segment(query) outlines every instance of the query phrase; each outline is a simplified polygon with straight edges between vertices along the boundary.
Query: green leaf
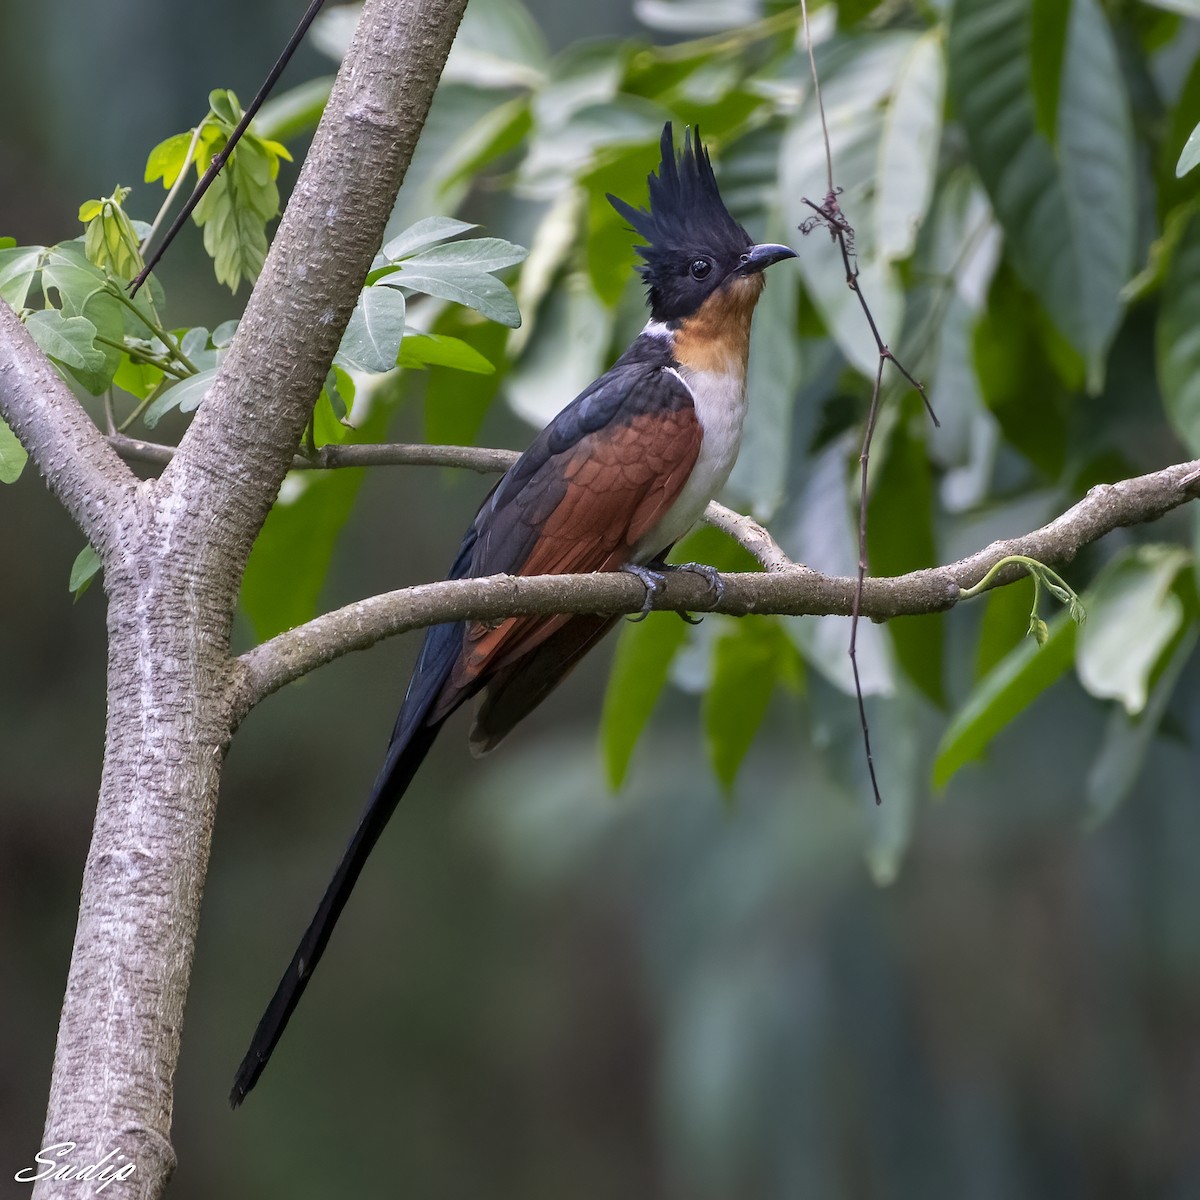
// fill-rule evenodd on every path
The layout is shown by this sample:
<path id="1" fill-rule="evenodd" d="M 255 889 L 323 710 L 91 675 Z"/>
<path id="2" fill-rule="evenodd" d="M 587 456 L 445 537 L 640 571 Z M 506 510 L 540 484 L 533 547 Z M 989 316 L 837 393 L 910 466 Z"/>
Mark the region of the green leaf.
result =
<path id="1" fill-rule="evenodd" d="M 248 133 L 233 151 L 224 168 L 215 178 L 193 213 L 194 221 L 203 229 L 205 250 L 213 260 L 216 278 L 235 292 L 243 277 L 253 282 L 261 269 L 267 250 L 266 223 L 278 214 L 279 198 L 276 180 L 280 156 L 287 156 L 286 148 Z M 232 92 L 212 92 L 220 108 L 216 110 L 222 122 L 226 111 L 237 114 L 228 129 L 209 121 L 204 128 L 203 153 L 207 155 L 220 152 L 241 113 Z"/>
<path id="2" fill-rule="evenodd" d="M 333 413 L 340 422 L 347 421 L 352 411 L 356 391 L 356 387 L 352 376 L 338 365 L 333 365 L 328 373 L 323 390 L 329 401 Z"/>
<path id="3" fill-rule="evenodd" d="M 1120 290 L 1131 272 L 1135 232 L 1135 166 L 1131 119 L 1111 30 L 1096 0 L 1072 0 L 1057 105 L 1056 142 L 1040 133 L 1032 76 L 1033 0 L 958 0 L 951 15 L 949 44 L 950 90 L 967 136 L 970 152 L 1006 232 L 1011 256 L 1024 282 L 1039 298 L 1061 331 L 1086 359 L 1092 387 L 1099 387 L 1104 358 L 1122 313 Z"/>
<path id="4" fill-rule="evenodd" d="M 119 347 L 123 344 L 124 326 L 119 303 L 106 292 L 97 292 L 88 299 L 79 315 L 89 321 L 96 328 L 92 348 L 99 356 L 98 360 L 89 358 L 89 364 L 83 368 L 72 368 L 72 374 L 92 395 L 100 395 L 111 383 L 117 369 L 126 356 Z"/>
<path id="5" fill-rule="evenodd" d="M 587 192 L 587 212 L 581 211 L 577 189 L 565 189 L 540 224 L 531 245 L 530 258 L 521 274 L 519 296 L 528 321 L 533 304 L 542 301 L 558 269 L 573 256 L 580 238 L 585 239 L 587 272 L 593 288 L 606 305 L 615 305 L 630 287 L 636 261 L 633 245 L 638 236 L 632 233 L 629 224 L 609 203 L 606 195 L 637 196 L 645 190 L 647 148 L 639 145 L 604 156 L 580 181 Z M 766 291 L 762 303 L 767 303 L 775 289 Z"/>
<path id="6" fill-rule="evenodd" d="M 208 348 L 210 335 L 207 327 L 193 327 L 184 331 L 178 338 L 182 352 L 187 358 L 194 358 L 199 356 Z"/>
<path id="7" fill-rule="evenodd" d="M 9 484 L 15 483 L 22 473 L 28 456 L 24 448 L 8 425 L 0 418 L 0 483 Z"/>
<path id="8" fill-rule="evenodd" d="M 89 543 L 79 552 L 71 568 L 68 586 L 76 601 L 84 594 L 101 568 L 102 564 L 99 556 Z"/>
<path id="9" fill-rule="evenodd" d="M 405 328 L 405 300 L 403 294 L 390 287 L 372 286 L 363 289 L 344 335 L 339 354 L 346 361 L 367 371 L 379 373 L 389 371 L 396 366 Z"/>
<path id="10" fill-rule="evenodd" d="M 123 206 L 130 192 L 130 188 L 117 186 L 111 196 L 84 202 L 79 211 L 79 216 L 86 226 L 84 243 L 85 253 L 90 262 L 124 280 L 132 279 L 144 266 L 138 245 L 138 238 L 131 220 Z"/>
<path id="11" fill-rule="evenodd" d="M 225 349 L 231 344 L 238 325 L 238 319 L 231 319 L 218 324 L 211 334 L 212 345 L 218 349 Z"/>
<path id="12" fill-rule="evenodd" d="M 902 62 L 892 102 L 887 110 L 879 143 L 879 173 L 874 214 L 880 255 L 889 261 L 909 258 L 915 246 L 917 233 L 929 207 L 934 190 L 940 147 L 945 84 L 945 65 L 942 30 L 934 28 L 917 40 Z"/>
<path id="13" fill-rule="evenodd" d="M 192 132 L 188 131 L 168 138 L 153 148 L 148 157 L 143 180 L 148 183 L 161 178 L 165 189 L 169 190 L 191 163 L 187 153 L 192 141 Z"/>
<path id="14" fill-rule="evenodd" d="M 273 180 L 277 178 L 279 167 L 281 161 L 293 162 L 293 157 L 285 144 L 263 135 L 256 122 L 243 137 L 266 161 L 269 178 Z"/>
<path id="15" fill-rule="evenodd" d="M 351 438 L 352 430 L 341 419 L 337 412 L 332 394 L 327 386 L 322 388 L 314 408 L 312 423 L 313 441 L 318 448 L 328 444 L 343 444 Z M 339 396 L 338 408 L 342 404 Z"/>
<path id="16" fill-rule="evenodd" d="M 676 34 L 687 32 L 709 32 L 729 30 L 750 24 L 762 16 L 759 0 L 635 0 L 634 11 L 639 21 L 648 27 Z"/>
<path id="17" fill-rule="evenodd" d="M 177 408 L 184 413 L 194 411 L 203 400 L 214 380 L 218 369 L 214 366 L 171 386 L 148 407 L 143 417 L 144 422 L 148 428 L 154 428 L 163 415 Z"/>
<path id="18" fill-rule="evenodd" d="M 401 287 L 460 304 L 479 312 L 486 317 L 510 328 L 520 327 L 521 318 L 515 299 L 506 285 L 491 275 L 464 268 L 448 266 L 417 268 L 405 264 L 401 271 L 380 281 L 386 287 Z"/>
<path id="19" fill-rule="evenodd" d="M 1088 621 L 1081 631 L 1076 664 L 1080 683 L 1094 697 L 1119 700 L 1130 715 L 1139 714 L 1146 705 L 1151 674 L 1162 653 L 1180 629 L 1184 619 L 1184 605 L 1172 587 L 1177 575 L 1190 566 L 1190 553 L 1178 546 L 1146 545 L 1130 551 L 1113 560 L 1089 590 L 1087 599 Z"/>
<path id="20" fill-rule="evenodd" d="M 1052 145 L 1057 141 L 1059 103 L 1071 3 L 1060 0 L 1032 0 L 1031 78 L 1037 129 Z"/>
<path id="21" fill-rule="evenodd" d="M 445 366 L 456 370 L 479 374 L 493 374 L 496 369 L 494 364 L 463 340 L 445 335 L 412 333 L 406 333 L 401 344 L 398 361 L 399 366 L 410 369 L 422 369 L 432 366 Z"/>
<path id="22" fill-rule="evenodd" d="M 23 308 L 39 271 L 40 258 L 46 247 L 36 246 L 0 249 L 0 299 L 16 310 Z"/>
<path id="23" fill-rule="evenodd" d="M 215 89 L 209 92 L 209 102 L 211 110 L 219 120 L 231 126 L 235 126 L 240 121 L 243 111 L 235 93 L 229 89 Z"/>
<path id="24" fill-rule="evenodd" d="M 463 268 L 486 273 L 491 273 L 524 261 L 528 252 L 525 248 L 498 238 L 480 238 L 434 245 L 402 259 L 402 272 L 417 270 L 439 271 L 446 267 Z"/>
<path id="25" fill-rule="evenodd" d="M 965 764 L 981 757 L 992 740 L 1070 667 L 1076 642 L 1076 626 L 1065 612 L 1049 621 L 1049 636 L 1042 647 L 1032 639 L 1025 639 L 979 682 L 950 723 L 939 744 L 933 768 L 933 787 L 940 791 Z"/>
<path id="26" fill-rule="evenodd" d="M 986 310 L 974 327 L 973 346 L 975 372 L 984 401 L 995 416 L 1008 443 L 1020 451 L 1050 480 L 1058 480 L 1066 460 L 1070 396 L 1046 348 L 1042 333 L 1045 320 L 1009 270 L 1000 269 L 993 278 Z M 1038 397 L 1036 413 L 1030 411 L 1030 396 Z"/>
<path id="27" fill-rule="evenodd" d="M 1159 381 L 1168 418 L 1173 428 L 1193 455 L 1200 455 L 1200 322 L 1195 318 L 1200 309 L 1200 214 L 1191 217 L 1181 237 L 1177 252 L 1167 274 L 1156 332 L 1156 351 Z"/>
<path id="28" fill-rule="evenodd" d="M 732 793 L 737 773 L 763 721 L 782 663 L 790 658 L 793 663 L 800 661 L 775 619 L 759 617 L 723 622 L 730 627 L 713 644 L 710 682 L 704 696 L 703 719 L 708 754 L 714 773 L 727 795 Z"/>
<path id="29" fill-rule="evenodd" d="M 1168 275 L 1175 267 L 1183 240 L 1192 219 L 1200 208 L 1200 199 L 1191 199 L 1172 209 L 1166 216 L 1161 234 L 1150 243 L 1145 264 L 1139 272 L 1129 280 L 1123 289 L 1123 298 L 1129 303 L 1135 303 L 1162 288 Z M 1200 69 L 1196 75 L 1200 79 Z"/>
<path id="30" fill-rule="evenodd" d="M 857 498 L 857 462 L 851 474 L 850 459 L 858 454 L 860 442 L 852 428 L 825 443 L 808 462 L 808 475 L 793 505 L 794 516 L 784 546 L 794 559 L 829 574 L 852 576 L 857 564 L 857 520 L 852 520 L 849 501 L 851 489 Z M 797 616 L 786 621 L 787 632 L 810 666 L 841 691 L 854 695 L 855 683 L 847 650 L 850 620 Z M 857 632 L 859 679 L 863 695 L 893 695 L 897 690 L 891 644 L 885 629 L 863 620 Z"/>
<path id="31" fill-rule="evenodd" d="M 100 395 L 111 382 L 124 356 L 118 347 L 127 333 L 144 339 L 148 329 L 111 292 L 112 286 L 105 272 L 87 260 L 83 243 L 78 240 L 56 245 L 48 252 L 42 274 L 43 291 L 50 289 L 57 294 L 64 316 L 86 318 L 105 342 L 93 341 L 93 349 L 98 358 L 90 356 L 86 365 L 68 365 L 76 378 L 93 394 Z M 132 304 L 150 320 L 154 320 L 153 303 L 162 303 L 162 289 L 152 276 Z"/>
<path id="32" fill-rule="evenodd" d="M 134 361 L 125 355 L 121 355 L 112 380 L 113 384 L 138 399 L 146 399 L 161 382 L 163 378 L 163 372 L 151 364 Z"/>
<path id="33" fill-rule="evenodd" d="M 632 754 L 666 683 L 671 663 L 687 637 L 688 626 L 673 614 L 652 614 L 643 621 L 623 623 L 604 700 L 600 728 L 600 740 L 608 783 L 614 790 L 620 788 L 626 779 Z"/>
<path id="34" fill-rule="evenodd" d="M 52 289 L 57 292 L 61 307 L 67 315 L 80 315 L 85 305 L 92 296 L 108 287 L 106 274 L 88 260 L 82 242 L 65 242 L 50 248 L 43 269 L 42 290 Z M 120 302 L 110 297 L 112 305 L 117 306 Z"/>
<path id="35" fill-rule="evenodd" d="M 858 233 L 855 242 L 860 283 L 885 344 L 895 345 L 901 328 L 905 298 L 895 263 L 883 256 L 878 243 L 878 221 L 871 219 L 877 202 L 881 140 L 897 80 L 919 37 L 907 31 L 897 31 L 866 38 L 843 39 L 819 49 L 817 60 L 827 114 L 833 114 L 829 134 L 841 209 Z M 873 379 L 878 361 L 875 342 L 865 324 L 858 298 L 845 284 L 845 270 L 839 250 L 827 235 L 808 238 L 797 262 L 809 297 L 848 362 L 860 373 Z M 788 227 L 801 226 L 814 215 L 804 198 L 820 203 L 827 189 L 825 151 L 819 112 L 810 94 L 789 125 L 780 148 L 779 200 Z"/>
<path id="36" fill-rule="evenodd" d="M 92 322 L 81 316 L 64 317 L 58 310 L 48 309 L 32 313 L 26 321 L 26 327 L 45 354 L 65 367 L 89 371 L 102 371 L 104 364 L 104 355 L 93 346 L 96 330 Z"/>
<path id="37" fill-rule="evenodd" d="M 536 87 L 541 83 L 548 58 L 548 50 L 537 22 L 523 5 L 513 0 L 488 0 L 472 5 L 466 13 L 445 68 L 444 79 L 470 84 L 477 88 Z"/>
<path id="38" fill-rule="evenodd" d="M 465 232 L 478 228 L 475 224 L 444 216 L 433 216 L 416 222 L 386 243 L 381 254 L 391 262 L 406 257 Z"/>
<path id="39" fill-rule="evenodd" d="M 1149 746 L 1158 728 L 1184 668 L 1194 651 L 1200 632 L 1195 626 L 1189 626 L 1178 637 L 1151 689 L 1147 703 L 1138 718 L 1132 717 L 1120 705 L 1112 708 L 1099 755 L 1087 774 L 1088 827 L 1094 828 L 1111 817 L 1132 789 L 1141 771 Z"/>
<path id="40" fill-rule="evenodd" d="M 571 113 L 565 122 L 548 118 L 550 97 L 544 92 L 537 100 L 534 127 L 535 135 L 518 174 L 521 187 L 541 196 L 555 196 L 561 187 L 573 185 L 577 177 L 597 164 L 600 158 L 627 146 L 648 145 L 656 141 L 662 126 L 661 110 L 639 98 L 622 96 L 610 103 L 592 104 Z"/>
<path id="41" fill-rule="evenodd" d="M 165 309 L 165 295 L 163 289 L 156 276 L 151 274 L 136 296 L 131 298 L 134 311 L 110 297 L 123 320 L 125 333 L 129 336 L 141 340 L 155 337 L 151 330 L 151 324 L 161 326 L 163 322 L 158 315 Z"/>
<path id="42" fill-rule="evenodd" d="M 1191 171 L 1200 161 L 1200 124 L 1190 134 L 1179 157 L 1175 172 L 1177 179 Z"/>
<path id="43" fill-rule="evenodd" d="M 15 247 L 17 243 L 15 238 L 10 236 L 0 236 L 0 250 L 6 250 Z"/>

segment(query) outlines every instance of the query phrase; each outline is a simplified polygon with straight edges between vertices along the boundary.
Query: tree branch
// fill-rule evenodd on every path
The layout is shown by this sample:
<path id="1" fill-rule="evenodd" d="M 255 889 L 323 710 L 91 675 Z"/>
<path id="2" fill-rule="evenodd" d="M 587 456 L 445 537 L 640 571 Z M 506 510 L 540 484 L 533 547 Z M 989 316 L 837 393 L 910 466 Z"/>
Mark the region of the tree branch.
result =
<path id="1" fill-rule="evenodd" d="M 103 554 L 114 544 L 117 521 L 125 505 L 132 497 L 138 480 L 124 465 L 8 305 L 0 301 L 0 414 L 21 442 L 50 487 L 93 545 Z"/>
<path id="2" fill-rule="evenodd" d="M 510 616 L 561 613 L 634 613 L 643 605 L 644 588 L 632 575 L 613 573 L 532 577 L 498 576 L 431 583 L 374 597 L 324 615 L 264 643 L 238 659 L 242 675 L 235 705 L 239 719 L 263 698 L 319 666 L 392 635 L 435 624 L 465 619 L 494 620 Z M 896 577 L 866 579 L 859 612 L 875 621 L 948 610 L 1001 559 L 1018 553 L 1046 563 L 1068 561 L 1083 547 L 1117 528 L 1152 521 L 1194 497 L 1183 483 L 1200 470 L 1200 460 L 1092 489 L 1084 499 L 1047 525 L 1024 536 L 998 541 L 960 561 Z M 654 608 L 675 611 L 710 611 L 730 614 L 851 615 L 857 580 L 827 576 L 800 565 L 786 565 L 778 563 L 765 574 L 726 574 L 723 600 L 716 603 L 704 580 L 690 572 L 671 575 Z M 996 586 L 1018 579 L 1024 573 L 1016 566 L 997 577 Z"/>
<path id="3" fill-rule="evenodd" d="M 704 521 L 725 533 L 750 553 L 769 572 L 778 572 L 796 569 L 798 565 L 786 554 L 764 527 L 750 517 L 713 500 L 704 512 Z"/>
<path id="4" fill-rule="evenodd" d="M 294 455 L 291 469 L 302 470 L 384 466 L 433 466 L 463 468 L 486 474 L 503 471 L 518 458 L 518 452 L 502 449 L 448 445 L 396 443 L 353 445 L 325 445 L 314 456 Z M 713 501 L 705 512 L 705 520 L 738 542 L 770 571 L 783 570 L 795 565 L 762 526 L 748 517 Z M 108 434 L 109 443 L 123 459 L 155 465 L 166 465 L 176 454 L 176 447 L 133 439 L 119 433 Z"/>
<path id="5" fill-rule="evenodd" d="M 463 468 L 487 474 L 503 471 L 518 457 L 518 453 L 510 450 L 478 447 L 413 443 L 380 443 L 376 444 L 329 444 L 320 448 L 314 456 L 294 454 L 289 469 L 308 470 L 387 466 L 411 466 L 416 465 Z M 108 442 L 123 460 L 163 466 L 171 462 L 177 452 L 176 447 L 132 438 L 120 433 L 108 434 Z"/>

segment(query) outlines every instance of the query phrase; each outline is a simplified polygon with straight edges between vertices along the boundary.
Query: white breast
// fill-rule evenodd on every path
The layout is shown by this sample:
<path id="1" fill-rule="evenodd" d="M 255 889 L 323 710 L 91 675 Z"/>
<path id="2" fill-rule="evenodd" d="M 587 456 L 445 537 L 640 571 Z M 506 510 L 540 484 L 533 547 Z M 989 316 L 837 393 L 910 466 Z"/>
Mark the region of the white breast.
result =
<path id="1" fill-rule="evenodd" d="M 700 452 L 692 472 L 675 502 L 659 522 L 634 548 L 633 562 L 644 563 L 685 534 L 700 518 L 710 500 L 714 499 L 725 485 L 736 459 L 740 445 L 746 404 L 745 371 L 736 369 L 726 372 L 693 371 L 681 366 L 676 373 L 690 390 L 703 434 Z"/>

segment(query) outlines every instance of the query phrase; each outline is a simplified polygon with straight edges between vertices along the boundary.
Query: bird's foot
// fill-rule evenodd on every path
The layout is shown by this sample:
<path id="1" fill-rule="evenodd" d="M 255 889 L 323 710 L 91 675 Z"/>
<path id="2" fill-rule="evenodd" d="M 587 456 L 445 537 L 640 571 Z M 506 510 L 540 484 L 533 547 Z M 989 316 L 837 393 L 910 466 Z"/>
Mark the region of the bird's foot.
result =
<path id="1" fill-rule="evenodd" d="M 645 619 L 652 609 L 654 600 L 662 591 L 665 586 L 665 575 L 662 569 L 654 569 L 631 563 L 623 566 L 621 570 L 634 576 L 641 581 L 645 589 L 645 594 L 642 606 L 637 615 L 627 618 L 632 622 L 636 623 Z"/>
<path id="2" fill-rule="evenodd" d="M 666 566 L 666 570 L 687 571 L 701 576 L 707 583 L 716 603 L 720 603 L 724 599 L 725 591 L 725 584 L 719 571 L 710 565 L 696 562 L 671 565 Z"/>
<path id="3" fill-rule="evenodd" d="M 717 603 L 723 599 L 725 591 L 724 581 L 717 569 L 707 564 L 692 562 L 681 564 L 667 564 L 657 560 L 648 567 L 629 563 L 621 569 L 640 578 L 647 591 L 639 614 L 628 619 L 635 622 L 644 620 L 652 609 L 654 600 L 663 590 L 668 572 L 685 571 L 699 575 L 704 578 Z M 698 625 L 702 619 L 682 611 L 679 615 L 687 624 Z"/>
<path id="4" fill-rule="evenodd" d="M 679 564 L 664 564 L 663 569 L 667 571 L 686 571 L 701 576 L 706 582 L 717 604 L 724 598 L 725 588 L 724 582 L 716 568 L 706 564 L 694 562 Z M 680 617 L 689 624 L 696 625 L 701 624 L 702 618 L 693 616 L 689 613 L 679 613 Z"/>

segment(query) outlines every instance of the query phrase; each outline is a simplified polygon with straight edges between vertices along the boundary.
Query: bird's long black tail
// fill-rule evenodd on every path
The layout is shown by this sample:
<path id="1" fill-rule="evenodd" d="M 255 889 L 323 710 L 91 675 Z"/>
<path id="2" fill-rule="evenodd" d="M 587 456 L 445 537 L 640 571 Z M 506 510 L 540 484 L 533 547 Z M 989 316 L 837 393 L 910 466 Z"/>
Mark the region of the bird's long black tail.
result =
<path id="1" fill-rule="evenodd" d="M 365 812 L 302 939 L 256 1029 L 247 1052 L 238 1069 L 229 1104 L 236 1109 L 257 1082 L 302 995 L 328 943 L 334 927 L 377 840 L 436 737 L 442 723 L 418 726 L 404 746 L 392 746 L 399 753 L 391 754 Z"/>
<path id="2" fill-rule="evenodd" d="M 256 1084 L 322 956 L 337 921 L 374 846 L 433 743 L 449 712 L 466 698 L 466 692 L 453 695 L 450 707 L 433 720 L 427 719 L 436 702 L 444 699 L 442 692 L 462 642 L 463 624 L 434 626 L 428 632 L 394 730 L 387 755 L 366 808 L 331 881 L 254 1034 L 248 1050 L 238 1070 L 230 1096 L 230 1105 L 236 1108 Z"/>

